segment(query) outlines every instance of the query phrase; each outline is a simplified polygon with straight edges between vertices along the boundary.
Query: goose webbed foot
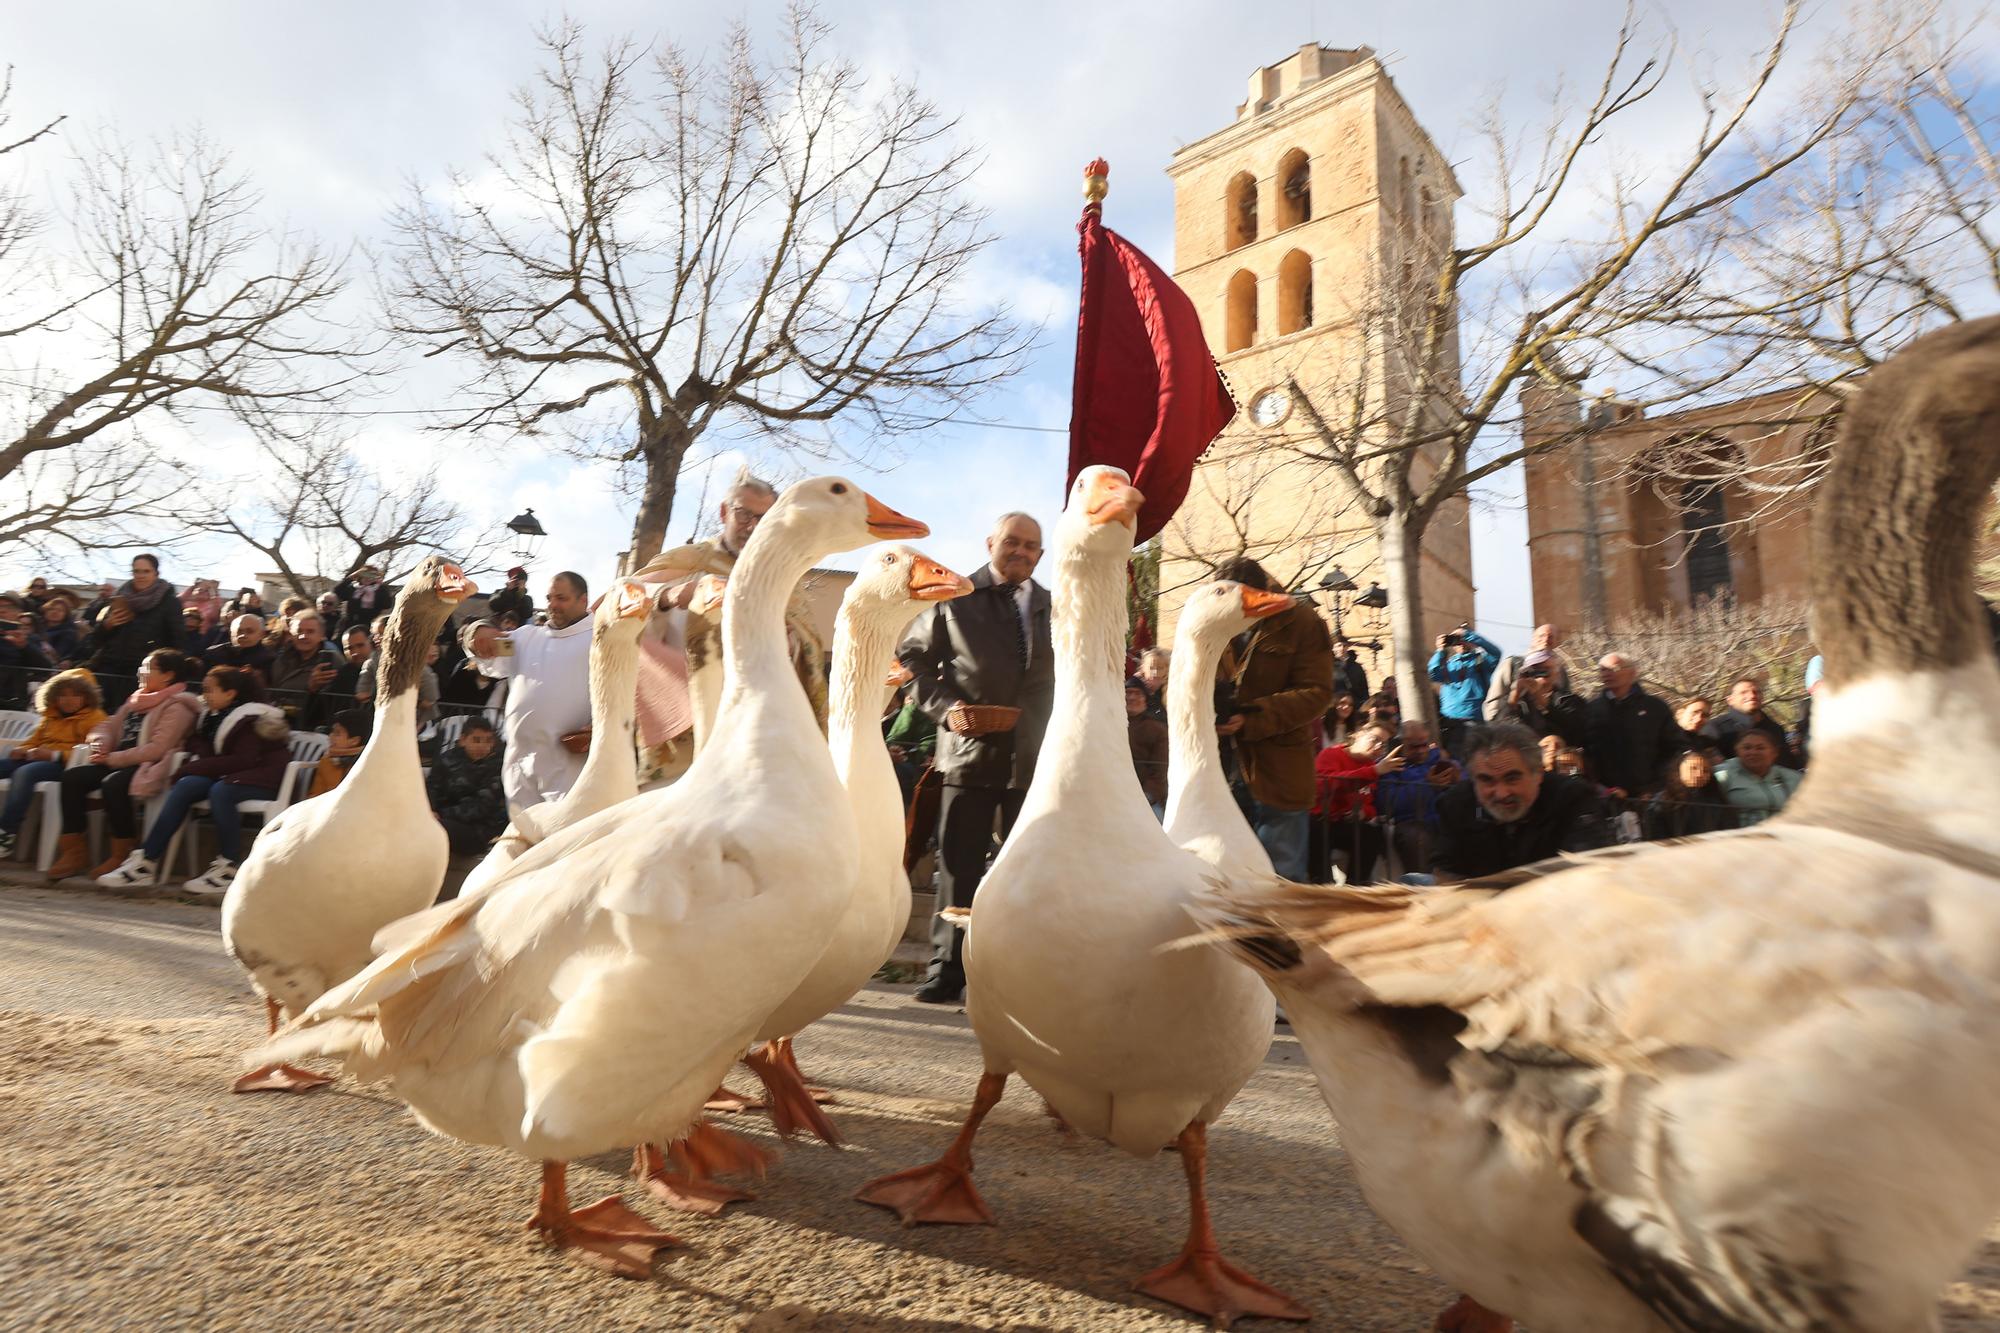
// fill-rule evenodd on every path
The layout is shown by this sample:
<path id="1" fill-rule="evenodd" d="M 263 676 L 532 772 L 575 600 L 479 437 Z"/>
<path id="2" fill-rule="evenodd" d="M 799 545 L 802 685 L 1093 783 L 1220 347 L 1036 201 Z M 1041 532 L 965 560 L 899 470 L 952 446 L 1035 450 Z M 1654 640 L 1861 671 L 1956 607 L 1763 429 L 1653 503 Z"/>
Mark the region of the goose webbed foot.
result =
<path id="1" fill-rule="evenodd" d="M 764 1109 L 765 1105 L 762 1101 L 736 1093 L 724 1085 L 719 1085 L 707 1100 L 703 1110 L 714 1113 L 736 1114 L 748 1111 Z"/>
<path id="2" fill-rule="evenodd" d="M 974 1103 L 955 1140 L 940 1159 L 928 1165 L 893 1173 L 864 1185 L 854 1196 L 858 1201 L 894 1210 L 906 1228 L 923 1223 L 970 1225 L 994 1225 L 995 1218 L 972 1182 L 971 1144 L 984 1117 L 1001 1098 L 1007 1075 L 990 1073 L 982 1076 Z"/>
<path id="3" fill-rule="evenodd" d="M 623 1277 L 645 1278 L 651 1275 L 652 1260 L 660 1251 L 681 1244 L 677 1237 L 660 1230 L 614 1195 L 574 1212 L 568 1207 L 564 1162 L 543 1162 L 542 1192 L 535 1212 L 527 1224 L 553 1246 L 573 1252 L 580 1262 Z"/>
<path id="4" fill-rule="evenodd" d="M 231 1093 L 238 1094 L 260 1091 L 274 1091 L 298 1094 L 307 1093 L 335 1082 L 333 1077 L 287 1064 L 269 1064 L 243 1074 L 232 1084 Z"/>
<path id="5" fill-rule="evenodd" d="M 644 1145 L 635 1152 L 634 1170 L 650 1193 L 676 1210 L 707 1216 L 719 1215 L 729 1203 L 755 1201 L 756 1194 L 712 1179 L 716 1174 L 752 1174 L 762 1179 L 772 1156 L 741 1139 L 704 1122 L 697 1122 L 688 1136 L 670 1145 L 665 1156 L 656 1145 Z M 669 1170 L 666 1158 L 670 1156 L 675 1169 Z"/>
<path id="6" fill-rule="evenodd" d="M 1195 1120 L 1180 1134 L 1177 1145 L 1188 1180 L 1190 1199 L 1190 1234 L 1179 1258 L 1141 1278 L 1135 1285 L 1140 1292 L 1210 1317 L 1214 1328 L 1230 1329 L 1235 1319 L 1253 1317 L 1305 1321 L 1311 1319 L 1311 1311 L 1220 1257 L 1205 1194 L 1206 1125 Z"/>
<path id="7" fill-rule="evenodd" d="M 1469 1295 L 1461 1295 L 1457 1301 L 1438 1316 L 1434 1324 L 1435 1333 L 1512 1333 L 1515 1324 L 1512 1319 L 1488 1309 Z"/>
<path id="8" fill-rule="evenodd" d="M 776 1042 L 771 1042 L 744 1055 L 744 1062 L 763 1083 L 773 1128 L 780 1136 L 788 1139 L 807 1129 L 830 1146 L 839 1146 L 842 1140 L 834 1124 L 821 1108 L 799 1075 L 795 1064 L 785 1059 Z"/>

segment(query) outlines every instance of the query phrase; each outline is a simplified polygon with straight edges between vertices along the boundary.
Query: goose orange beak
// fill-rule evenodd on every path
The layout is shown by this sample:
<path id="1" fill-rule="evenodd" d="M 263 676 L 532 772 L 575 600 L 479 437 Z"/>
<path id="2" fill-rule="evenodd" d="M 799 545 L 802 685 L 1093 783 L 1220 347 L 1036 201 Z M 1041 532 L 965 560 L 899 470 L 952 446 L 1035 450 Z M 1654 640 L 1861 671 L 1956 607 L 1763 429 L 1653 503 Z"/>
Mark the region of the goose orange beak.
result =
<path id="1" fill-rule="evenodd" d="M 867 505 L 867 526 L 872 535 L 880 539 L 926 538 L 931 533 L 927 525 L 888 507 L 871 494 L 864 492 Z"/>
<path id="2" fill-rule="evenodd" d="M 1289 609 L 1295 604 L 1296 599 L 1289 594 L 1258 590 L 1246 586 L 1242 589 L 1241 597 L 1244 613 L 1256 619 L 1263 619 Z"/>
<path id="3" fill-rule="evenodd" d="M 921 601 L 945 601 L 973 592 L 973 586 L 968 579 L 926 557 L 918 556 L 912 560 L 909 578 L 909 592 L 912 598 Z"/>
<path id="4" fill-rule="evenodd" d="M 440 570 L 437 588 L 439 596 L 452 601 L 461 601 L 477 592 L 476 585 L 467 579 L 459 565 L 447 564 Z"/>
<path id="5" fill-rule="evenodd" d="M 1095 478 L 1085 509 L 1086 518 L 1094 528 L 1114 521 L 1135 529 L 1139 510 L 1145 499 L 1136 488 L 1107 472 Z"/>
<path id="6" fill-rule="evenodd" d="M 620 583 L 616 614 L 620 620 L 648 616 L 653 609 L 654 597 L 647 585 L 635 580 L 625 580 Z"/>

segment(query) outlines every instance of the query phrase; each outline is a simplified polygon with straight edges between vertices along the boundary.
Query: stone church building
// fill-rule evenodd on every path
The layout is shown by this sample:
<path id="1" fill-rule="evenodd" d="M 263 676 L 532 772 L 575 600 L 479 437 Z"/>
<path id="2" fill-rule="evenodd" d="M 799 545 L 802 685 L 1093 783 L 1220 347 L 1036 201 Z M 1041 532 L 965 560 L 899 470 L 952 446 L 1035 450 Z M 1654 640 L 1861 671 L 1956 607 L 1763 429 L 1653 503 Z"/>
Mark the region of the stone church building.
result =
<path id="1" fill-rule="evenodd" d="M 1175 190 L 1175 278 L 1195 304 L 1210 343 L 1242 409 L 1199 465 L 1185 505 L 1161 536 L 1161 621 L 1167 634 L 1185 594 L 1220 559 L 1247 552 L 1289 586 L 1311 588 L 1336 565 L 1362 586 L 1381 576 L 1372 531 L 1329 466 L 1289 456 L 1286 445 L 1308 429 L 1288 384 L 1296 383 L 1323 406 L 1358 389 L 1373 403 L 1398 391 L 1394 352 L 1365 336 L 1355 315 L 1420 248 L 1451 245 L 1453 205 L 1462 193 L 1451 170 L 1370 49 L 1341 50 L 1309 44 L 1281 62 L 1255 71 L 1234 122 L 1180 149 L 1168 168 Z M 1423 587 L 1430 631 L 1436 633 L 1473 616 L 1474 596 L 1466 506 L 1460 498 L 1435 519 L 1424 542 Z M 1385 637 L 1386 622 L 1364 610 L 1345 619 L 1350 638 Z"/>

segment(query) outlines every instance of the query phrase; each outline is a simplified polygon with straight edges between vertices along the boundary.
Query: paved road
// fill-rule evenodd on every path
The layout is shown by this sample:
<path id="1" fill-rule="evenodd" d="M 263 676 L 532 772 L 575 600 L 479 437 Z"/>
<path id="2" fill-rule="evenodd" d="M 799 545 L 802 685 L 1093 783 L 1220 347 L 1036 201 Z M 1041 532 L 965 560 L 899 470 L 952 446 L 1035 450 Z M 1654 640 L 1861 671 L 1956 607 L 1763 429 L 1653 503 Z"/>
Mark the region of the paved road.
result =
<path id="1" fill-rule="evenodd" d="M 952 1132 L 977 1073 L 976 1048 L 961 1014 L 914 1005 L 904 987 L 873 987 L 798 1043 L 808 1076 L 839 1091 L 833 1114 L 857 1147 L 790 1146 L 752 1203 L 714 1220 L 683 1218 L 626 1195 L 689 1242 L 660 1261 L 652 1282 L 623 1282 L 578 1268 L 520 1230 L 533 1199 L 533 1169 L 507 1154 L 430 1137 L 391 1099 L 348 1083 L 309 1098 L 227 1096 L 238 1053 L 262 1028 L 248 990 L 218 946 L 214 908 L 0 885 L 0 1309 L 0 1328 L 469 1328 L 640 1327 L 755 1330 L 1180 1330 L 1196 1323 L 1129 1290 L 1131 1279 L 1176 1252 L 1186 1213 L 1176 1158 L 1143 1161 L 1060 1137 L 1019 1084 L 990 1119 L 978 1147 L 979 1177 L 1000 1227 L 898 1229 L 888 1214 L 850 1202 L 851 1191 L 879 1172 L 930 1159 Z M 1319 1329 L 1420 1330 L 1448 1294 L 1363 1205 L 1295 1044 L 1285 1038 L 1212 1136 L 1213 1191 L 1224 1247 L 1234 1260 L 1314 1308 Z M 1950 1295 L 1948 1328 L 2000 1328 L 2000 1250 L 1990 1245 L 1980 1267 Z M 579 1203 L 617 1186 L 624 1159 L 615 1155 L 577 1164 L 572 1180 Z M 762 1117 L 743 1116 L 728 1124 L 775 1147 Z"/>

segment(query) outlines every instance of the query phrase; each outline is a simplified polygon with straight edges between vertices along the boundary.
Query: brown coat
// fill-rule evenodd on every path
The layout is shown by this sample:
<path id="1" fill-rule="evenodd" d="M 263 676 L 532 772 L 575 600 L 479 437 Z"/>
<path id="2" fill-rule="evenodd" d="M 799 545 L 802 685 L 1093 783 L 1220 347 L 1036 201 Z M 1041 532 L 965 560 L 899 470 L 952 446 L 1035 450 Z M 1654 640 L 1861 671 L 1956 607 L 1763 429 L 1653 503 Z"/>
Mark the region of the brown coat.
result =
<path id="1" fill-rule="evenodd" d="M 1168 792 L 1169 733 L 1166 724 L 1146 715 L 1128 718 L 1129 739 L 1137 775 L 1149 804 L 1164 805 Z"/>
<path id="2" fill-rule="evenodd" d="M 1238 759 L 1253 798 L 1274 809 L 1295 811 L 1311 809 L 1315 796 L 1314 750 L 1311 725 L 1330 705 L 1334 686 L 1331 638 L 1324 622 L 1310 604 L 1302 603 L 1256 624 L 1240 659 L 1224 661 L 1236 685 L 1236 702 L 1246 721 L 1236 737 Z"/>

